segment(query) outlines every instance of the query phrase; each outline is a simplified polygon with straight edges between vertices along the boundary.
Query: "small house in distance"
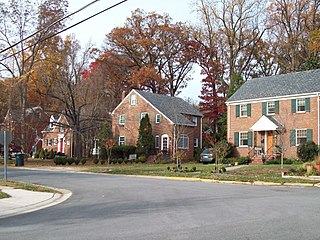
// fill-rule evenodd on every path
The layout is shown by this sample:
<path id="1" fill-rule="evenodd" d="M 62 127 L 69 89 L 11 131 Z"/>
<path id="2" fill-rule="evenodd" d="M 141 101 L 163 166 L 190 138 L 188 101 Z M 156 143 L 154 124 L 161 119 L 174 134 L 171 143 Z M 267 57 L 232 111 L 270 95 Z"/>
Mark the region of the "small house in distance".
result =
<path id="1" fill-rule="evenodd" d="M 185 159 L 192 159 L 194 155 L 194 148 L 202 147 L 202 114 L 190 104 L 180 98 L 146 92 L 138 90 L 132 90 L 112 112 L 112 128 L 113 134 L 117 141 L 118 145 L 135 145 L 137 144 L 140 121 L 144 116 L 148 114 L 152 128 L 154 139 L 155 151 L 172 156 L 175 151 L 185 151 Z"/>
<path id="2" fill-rule="evenodd" d="M 51 115 L 49 124 L 42 132 L 43 137 L 42 141 L 43 143 L 42 144 L 43 148 L 48 150 L 49 152 L 52 148 L 53 151 L 63 153 L 67 155 L 68 156 L 72 156 L 72 144 L 73 140 L 72 135 L 72 130 L 69 126 L 68 122 L 66 118 L 63 114 L 59 114 L 57 115 Z"/>
<path id="3" fill-rule="evenodd" d="M 279 150 L 283 149 L 284 157 L 291 158 L 297 158 L 297 147 L 309 141 L 313 141 L 319 145 L 320 117 L 319 100 L 320 102 L 320 69 L 265 77 L 249 80 L 226 101 L 227 106 L 228 116 L 227 123 L 228 127 L 227 134 L 228 141 L 234 144 L 236 148 L 235 156 L 248 156 L 252 159 L 253 163 L 259 164 L 266 160 L 275 158 L 279 156 Z"/>

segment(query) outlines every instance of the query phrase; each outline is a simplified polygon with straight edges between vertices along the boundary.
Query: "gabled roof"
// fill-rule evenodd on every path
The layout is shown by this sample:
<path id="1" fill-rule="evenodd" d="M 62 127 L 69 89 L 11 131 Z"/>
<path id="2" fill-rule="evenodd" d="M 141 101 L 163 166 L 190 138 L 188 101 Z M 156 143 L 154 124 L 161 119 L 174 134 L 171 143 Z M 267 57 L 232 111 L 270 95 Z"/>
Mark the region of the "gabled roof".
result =
<path id="1" fill-rule="evenodd" d="M 276 119 L 271 116 L 267 116 L 263 115 L 250 129 L 254 131 L 273 131 L 284 128 L 283 127 L 283 125 L 276 120 Z"/>
<path id="2" fill-rule="evenodd" d="M 316 93 L 320 93 L 320 69 L 316 69 L 318 70 L 314 70 L 299 72 L 291 73 L 259 78 L 249 80 L 242 85 L 227 101 L 227 103 L 235 102 L 239 101 L 259 99 L 277 97 L 281 97 L 295 95 Z"/>
<path id="3" fill-rule="evenodd" d="M 187 119 L 185 115 L 197 116 L 201 117 L 204 115 L 196 109 L 191 105 L 182 99 L 181 98 L 164 95 L 147 92 L 139 90 L 133 90 L 128 94 L 130 96 L 131 92 L 135 92 L 143 98 L 153 106 L 157 110 L 161 113 L 173 123 L 181 125 L 195 125 L 188 119 Z"/>
<path id="4" fill-rule="evenodd" d="M 56 126 L 60 119 L 62 115 L 63 114 L 54 114 L 56 115 L 51 115 L 50 117 L 50 121 L 49 125 L 41 132 L 52 132 Z"/>

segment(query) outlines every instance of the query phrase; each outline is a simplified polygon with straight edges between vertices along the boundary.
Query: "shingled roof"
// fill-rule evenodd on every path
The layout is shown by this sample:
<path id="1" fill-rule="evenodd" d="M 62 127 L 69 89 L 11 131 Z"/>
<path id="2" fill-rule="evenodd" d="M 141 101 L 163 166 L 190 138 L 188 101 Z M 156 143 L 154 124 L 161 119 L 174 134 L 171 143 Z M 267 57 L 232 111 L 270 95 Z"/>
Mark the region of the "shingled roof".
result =
<path id="1" fill-rule="evenodd" d="M 187 115 L 198 116 L 202 117 L 204 115 L 196 109 L 191 105 L 182 99 L 177 97 L 173 97 L 165 95 L 151 93 L 138 90 L 133 90 L 135 91 L 163 114 L 174 123 L 176 124 L 185 125 L 193 125 L 193 123 L 184 116 Z"/>
<path id="2" fill-rule="evenodd" d="M 299 72 L 291 73 L 259 78 L 249 80 L 242 85 L 239 90 L 234 93 L 226 102 L 229 103 L 238 101 L 259 99 L 275 97 L 279 97 L 302 94 L 316 93 L 320 93 L 320 69 L 316 69 L 318 70 L 314 70 Z"/>

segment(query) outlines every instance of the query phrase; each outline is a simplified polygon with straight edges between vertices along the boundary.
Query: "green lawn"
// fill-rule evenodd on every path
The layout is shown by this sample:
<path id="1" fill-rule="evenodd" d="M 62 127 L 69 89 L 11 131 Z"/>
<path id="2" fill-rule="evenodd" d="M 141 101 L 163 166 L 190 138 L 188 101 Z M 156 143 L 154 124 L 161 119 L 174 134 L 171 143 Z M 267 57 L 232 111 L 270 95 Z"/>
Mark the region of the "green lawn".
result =
<path id="1" fill-rule="evenodd" d="M 11 197 L 9 195 L 1 191 L 0 192 L 0 199 Z"/>
<path id="2" fill-rule="evenodd" d="M 2 179 L 0 179 L 0 186 L 5 186 L 14 188 L 19 189 L 27 190 L 30 191 L 47 192 L 53 193 L 56 192 L 56 191 L 50 188 L 48 188 L 41 186 L 27 183 L 12 181 L 5 181 Z"/>
<path id="3" fill-rule="evenodd" d="M 166 168 L 170 167 L 171 171 L 175 165 L 171 164 L 129 164 L 102 166 L 98 165 L 92 167 L 86 171 L 97 173 L 119 174 L 134 175 L 164 176 L 169 177 L 182 177 L 197 178 L 227 181 L 255 182 L 257 181 L 281 183 L 315 183 L 320 182 L 320 180 L 316 181 L 307 179 L 289 178 L 282 178 L 280 165 L 270 165 L 248 166 L 235 170 L 222 173 L 213 173 L 214 165 L 205 165 L 197 163 L 192 164 L 183 164 L 183 170 L 186 166 L 188 170 L 179 172 L 170 171 Z M 290 168 L 295 168 L 299 165 L 285 165 L 285 172 Z M 194 172 L 189 171 L 192 167 L 196 167 L 196 171 Z"/>

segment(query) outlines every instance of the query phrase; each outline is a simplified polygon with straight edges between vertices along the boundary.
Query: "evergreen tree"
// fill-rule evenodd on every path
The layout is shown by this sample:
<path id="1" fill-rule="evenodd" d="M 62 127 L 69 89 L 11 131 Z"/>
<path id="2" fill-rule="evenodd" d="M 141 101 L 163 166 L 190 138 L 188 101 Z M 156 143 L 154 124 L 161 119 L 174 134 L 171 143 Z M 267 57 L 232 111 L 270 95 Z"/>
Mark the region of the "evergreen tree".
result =
<path id="1" fill-rule="evenodd" d="M 141 119 L 140 123 L 138 140 L 137 145 L 137 153 L 139 154 L 143 154 L 148 155 L 150 152 L 154 147 L 154 141 L 152 133 L 152 128 L 150 122 L 150 120 L 148 114 L 146 116 Z"/>

